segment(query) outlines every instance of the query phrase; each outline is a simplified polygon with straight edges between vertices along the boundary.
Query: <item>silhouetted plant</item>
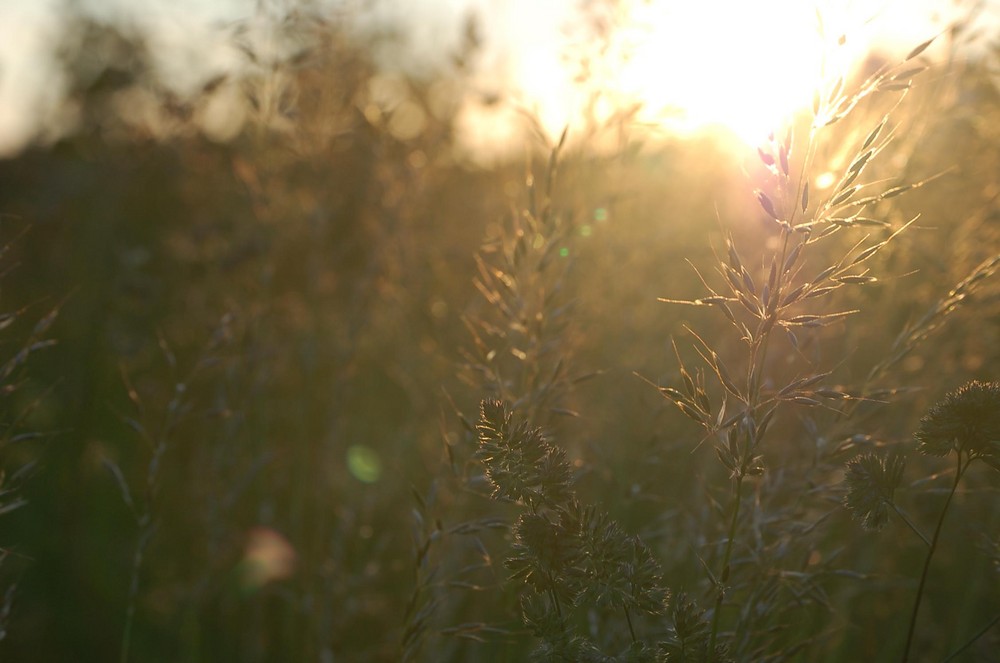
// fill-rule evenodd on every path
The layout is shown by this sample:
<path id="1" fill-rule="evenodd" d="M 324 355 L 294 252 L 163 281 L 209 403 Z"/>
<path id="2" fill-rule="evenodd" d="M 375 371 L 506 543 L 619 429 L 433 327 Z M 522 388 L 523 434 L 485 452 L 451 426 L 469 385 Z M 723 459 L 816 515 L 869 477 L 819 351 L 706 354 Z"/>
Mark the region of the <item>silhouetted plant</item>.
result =
<path id="1" fill-rule="evenodd" d="M 933 456 L 944 457 L 955 451 L 956 459 L 955 477 L 935 527 L 923 567 L 910 619 L 902 662 L 909 660 L 918 615 L 925 588 L 931 561 L 937 547 L 945 517 L 962 477 L 972 462 L 979 459 L 1000 472 L 1000 383 L 973 381 L 950 393 L 921 419 L 920 426 L 915 435 L 920 453 Z"/>
<path id="2" fill-rule="evenodd" d="M 711 627 L 709 620 L 705 616 L 705 611 L 697 607 L 683 592 L 675 598 L 670 608 L 671 633 L 668 640 L 659 644 L 659 653 L 664 663 L 722 663 L 730 660 L 725 645 L 718 643 L 710 654 L 708 649 Z"/>
<path id="3" fill-rule="evenodd" d="M 201 355 L 185 373 L 175 378 L 170 398 L 162 412 L 148 413 L 142 398 L 123 372 L 123 378 L 128 396 L 135 411 L 134 415 L 122 415 L 123 422 L 134 431 L 139 441 L 144 445 L 147 458 L 145 475 L 140 487 L 132 488 L 118 464 L 109 458 L 103 460 L 105 466 L 117 484 L 123 501 L 133 516 L 137 530 L 129 577 L 128 594 L 120 654 L 120 663 L 127 663 L 130 657 L 144 561 L 153 538 L 161 526 L 161 490 L 166 455 L 175 441 L 178 426 L 190 415 L 193 406 L 189 392 L 193 382 L 219 360 L 217 354 L 229 339 L 231 316 L 224 316 Z M 159 343 L 172 374 L 177 370 L 176 359 L 165 340 L 161 337 Z"/>
<path id="4" fill-rule="evenodd" d="M 512 554 L 504 563 L 511 572 L 510 579 L 530 589 L 532 594 L 522 600 L 522 620 L 542 642 L 533 654 L 540 660 L 609 660 L 597 643 L 577 631 L 573 614 L 592 609 L 609 608 L 623 613 L 628 630 L 629 644 L 615 660 L 653 660 L 654 649 L 639 638 L 632 617 L 639 613 L 663 617 L 667 607 L 668 593 L 662 583 L 660 570 L 649 549 L 636 537 L 627 535 L 611 517 L 593 506 L 582 506 L 574 492 L 572 475 L 563 453 L 546 439 L 541 431 L 515 418 L 501 401 L 487 400 L 481 404 L 477 458 L 483 463 L 496 500 L 512 501 L 526 508 L 513 528 Z"/>
<path id="5" fill-rule="evenodd" d="M 902 661 L 908 661 L 916 629 L 917 618 L 925 590 L 931 561 L 938 547 L 944 521 L 960 481 L 972 462 L 979 459 L 998 471 L 997 459 L 1000 448 L 1000 383 L 972 381 L 947 394 L 944 399 L 930 408 L 914 435 L 919 453 L 942 458 L 955 452 L 956 464 L 953 481 L 931 537 L 926 537 L 894 503 L 894 493 L 901 483 L 905 462 L 901 456 L 894 454 L 886 458 L 874 453 L 866 453 L 848 462 L 845 480 L 847 492 L 843 502 L 862 522 L 865 529 L 880 530 L 887 524 L 890 509 L 899 514 L 907 525 L 922 539 L 927 548 L 916 594 L 911 612 Z M 989 625 L 971 638 L 953 656 L 966 649 L 997 622 L 995 618 Z"/>
<path id="6" fill-rule="evenodd" d="M 26 401 L 20 400 L 30 380 L 27 370 L 28 361 L 38 352 L 55 345 L 56 341 L 49 336 L 62 308 L 57 305 L 36 320 L 23 338 L 13 340 L 5 337 L 2 341 L 15 349 L 5 351 L 6 356 L 0 364 L 0 517 L 6 518 L 12 513 L 27 506 L 28 501 L 23 494 L 24 485 L 37 473 L 37 462 L 29 455 L 13 456 L 32 441 L 46 437 L 50 433 L 32 429 L 29 422 L 34 411 L 42 405 L 47 393 L 35 394 Z M 8 636 L 8 621 L 13 610 L 17 587 L 16 577 L 7 578 L 9 571 L 5 564 L 9 557 L 30 561 L 31 558 L 13 547 L 0 547 L 0 642 Z M 10 336 L 10 327 L 28 322 L 28 307 L 0 313 L 0 329 Z M 9 242 L 0 247 L 0 259 L 7 259 L 13 242 Z M 5 261 L 0 277 L 6 275 L 11 268 Z"/>
<path id="7" fill-rule="evenodd" d="M 681 388 L 659 387 L 661 394 L 706 430 L 706 439 L 715 439 L 715 453 L 733 481 L 729 505 L 723 513 L 729 523 L 717 572 L 710 577 L 716 593 L 708 642 L 710 652 L 716 645 L 727 591 L 731 589 L 733 550 L 739 533 L 745 484 L 765 473 L 764 441 L 780 406 L 829 409 L 848 415 L 852 402 L 874 398 L 863 384 L 860 390 L 825 384 L 832 373 L 810 366 L 808 373 L 787 381 L 770 373 L 769 353 L 780 335 L 801 355 L 800 335 L 843 322 L 859 310 L 814 311 L 808 305 L 830 299 L 839 289 L 868 286 L 878 281 L 867 265 L 917 219 L 895 225 L 877 213 L 881 203 L 924 185 L 925 181 L 886 187 L 883 182 L 862 177 L 893 140 L 889 110 L 865 135 L 829 193 L 819 199 L 809 186 L 819 165 L 813 163 L 821 132 L 849 116 L 863 99 L 878 93 L 905 93 L 916 70 L 905 63 L 918 57 L 931 44 L 931 39 L 912 50 L 900 64 L 879 69 L 852 92 L 845 89 L 843 78 L 816 92 L 812 123 L 803 141 L 790 126 L 784 136 L 772 136 L 769 144 L 757 151 L 770 183 L 754 193 L 759 205 L 776 230 L 775 252 L 750 261 L 741 256 L 731 233 L 726 239 L 726 255 L 716 266 L 723 286 L 713 286 L 698 274 L 709 294 L 694 300 L 661 299 L 668 303 L 714 308 L 723 315 L 745 349 L 745 363 L 740 369 L 731 368 L 717 350 L 692 330 L 698 352 L 714 381 L 721 387 L 721 400 L 710 397 L 704 372 L 687 370 L 678 352 Z M 842 256 L 811 277 L 805 275 L 808 255 L 816 244 L 842 232 L 862 228 L 884 233 L 882 239 L 871 242 L 868 233 L 850 246 Z M 875 472 L 885 479 L 877 492 L 851 498 L 872 508 L 865 522 L 874 527 L 884 523 L 884 496 L 892 496 L 887 482 L 902 469 L 867 458 L 854 465 L 854 474 Z M 753 266 L 758 263 L 767 267 L 761 275 Z M 755 612 L 751 606 L 739 618 Z"/>
<path id="8" fill-rule="evenodd" d="M 919 429 L 915 433 L 919 452 L 931 456 L 944 457 L 954 451 L 959 458 L 965 457 L 965 467 L 974 460 L 981 460 L 1000 472 L 1000 383 L 973 381 L 950 393 L 940 402 L 932 407 L 921 420 Z"/>
<path id="9" fill-rule="evenodd" d="M 861 519 L 864 529 L 875 531 L 883 529 L 888 522 L 889 510 L 895 507 L 893 499 L 895 490 L 899 487 L 905 465 L 905 458 L 899 455 L 892 455 L 886 458 L 872 452 L 868 452 L 848 462 L 845 480 L 848 492 L 844 500 L 845 506 Z"/>
<path id="10" fill-rule="evenodd" d="M 554 201 L 560 154 L 566 139 L 565 131 L 555 145 L 550 146 L 545 171 L 537 178 L 530 169 L 525 179 L 526 200 L 483 242 L 475 258 L 478 271 L 474 284 L 482 300 L 461 318 L 471 338 L 471 347 L 461 347 L 460 378 L 477 393 L 512 402 L 527 415 L 514 447 L 499 442 L 510 431 L 498 430 L 480 446 L 481 432 L 449 397 L 450 404 L 462 428 L 461 436 L 476 448 L 473 456 L 496 455 L 488 466 L 486 477 L 470 476 L 460 456 L 461 447 L 446 439 L 444 444 L 451 472 L 460 490 L 467 491 L 484 477 L 492 486 L 494 499 L 506 502 L 524 501 L 535 509 L 564 502 L 571 475 L 564 450 L 549 444 L 538 431 L 530 432 L 526 422 L 536 424 L 556 416 L 575 416 L 564 404 L 573 383 L 590 376 L 574 377 L 570 374 L 572 347 L 567 336 L 568 315 L 572 307 L 565 287 L 570 261 L 560 253 L 572 247 L 572 220 Z M 445 581 L 433 579 L 437 569 L 429 571 L 432 543 L 440 546 L 448 534 L 472 535 L 478 547 L 483 545 L 476 535 L 486 529 L 503 529 L 509 526 L 503 518 L 486 516 L 445 526 L 438 517 L 435 528 L 416 537 L 417 584 L 407 609 L 403 642 L 404 659 L 414 657 L 422 645 L 432 616 L 442 602 L 436 595 Z M 439 632 L 469 637 L 469 633 L 503 632 L 502 628 L 480 623 L 445 627 Z M 451 580 L 449 586 L 480 587 L 462 580 Z M 426 500 L 418 499 L 419 517 L 424 519 Z"/>

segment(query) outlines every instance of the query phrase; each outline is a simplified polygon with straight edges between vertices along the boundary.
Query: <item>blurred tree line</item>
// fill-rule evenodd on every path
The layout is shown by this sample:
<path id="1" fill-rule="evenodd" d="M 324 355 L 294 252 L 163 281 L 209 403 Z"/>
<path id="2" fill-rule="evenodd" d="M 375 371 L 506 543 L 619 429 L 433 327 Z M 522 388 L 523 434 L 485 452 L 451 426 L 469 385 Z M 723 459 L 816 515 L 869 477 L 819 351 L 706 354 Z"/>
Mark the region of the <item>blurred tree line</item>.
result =
<path id="1" fill-rule="evenodd" d="M 32 365 L 30 389 L 6 406 L 10 417 L 30 406 L 30 425 L 45 437 L 5 449 L 13 465 L 39 459 L 36 477 L 23 491 L 31 506 L 8 515 L 2 545 L 13 552 L 4 567 L 19 582 L 5 646 L 12 660 L 113 660 L 119 653 L 136 542 L 145 533 L 131 656 L 135 660 L 319 660 L 321 652 L 352 652 L 357 659 L 393 658 L 397 645 L 387 636 L 409 582 L 407 508 L 391 507 L 426 456 L 436 457 L 437 377 L 447 370 L 445 352 L 460 336 L 445 307 L 470 291 L 468 272 L 482 227 L 472 221 L 496 213 L 482 174 L 459 168 L 454 158 L 450 113 L 428 109 L 427 83 L 392 76 L 394 98 L 374 100 L 372 55 L 337 28 L 302 13 L 270 27 L 299 49 L 280 49 L 264 62 L 246 43 L 247 68 L 183 98 L 159 79 L 142 36 L 81 18 L 60 54 L 71 82 L 65 103 L 79 118 L 70 134 L 0 163 L 4 239 L 11 240 L 4 304 L 40 314 L 59 304 L 55 346 Z M 247 570 L 248 531 L 270 527 L 294 552 L 294 576 L 275 586 L 252 582 Z M 252 116 L 232 140 L 215 142 L 199 130 L 198 114 L 229 86 L 238 89 L 228 112 Z M 348 474 L 348 448 L 367 451 L 370 484 Z M 423 124 L 417 133 L 391 125 L 403 104 Z M 137 524 L 121 495 L 123 481 L 139 513 L 149 510 L 151 524 Z M 154 472 L 149 466 L 161 442 L 165 447 Z M 245 30 L 237 24 L 228 37 L 240 41 Z"/>

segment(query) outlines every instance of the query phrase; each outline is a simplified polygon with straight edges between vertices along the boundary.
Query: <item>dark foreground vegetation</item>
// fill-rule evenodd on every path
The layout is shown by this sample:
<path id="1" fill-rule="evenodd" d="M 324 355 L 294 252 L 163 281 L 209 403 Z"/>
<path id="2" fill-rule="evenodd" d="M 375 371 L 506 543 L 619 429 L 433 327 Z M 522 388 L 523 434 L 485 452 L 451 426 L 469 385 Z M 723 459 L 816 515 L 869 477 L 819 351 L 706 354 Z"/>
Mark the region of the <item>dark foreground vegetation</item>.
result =
<path id="1" fill-rule="evenodd" d="M 88 22 L 64 57 L 80 122 L 71 134 L 0 163 L 0 232 L 3 236 L 0 485 L 0 659 L 14 661 L 525 661 L 768 661 L 946 660 L 991 661 L 1000 657 L 1000 280 L 1000 94 L 992 55 L 927 67 L 922 49 L 844 82 L 818 81 L 817 105 L 740 161 L 712 137 L 652 140 L 624 114 L 550 140 L 538 136 L 526 156 L 486 168 L 470 161 L 455 144 L 454 119 L 477 47 L 473 25 L 452 66 L 422 78 L 397 77 L 391 104 L 373 94 L 373 54 L 332 24 L 299 17 L 273 29 L 296 44 L 264 62 L 248 42 L 246 69 L 185 98 L 162 92 L 141 38 Z M 249 121 L 224 142 L 199 131 L 199 112 L 230 85 L 244 101 Z M 150 106 L 145 122 L 120 110 L 139 94 Z"/>

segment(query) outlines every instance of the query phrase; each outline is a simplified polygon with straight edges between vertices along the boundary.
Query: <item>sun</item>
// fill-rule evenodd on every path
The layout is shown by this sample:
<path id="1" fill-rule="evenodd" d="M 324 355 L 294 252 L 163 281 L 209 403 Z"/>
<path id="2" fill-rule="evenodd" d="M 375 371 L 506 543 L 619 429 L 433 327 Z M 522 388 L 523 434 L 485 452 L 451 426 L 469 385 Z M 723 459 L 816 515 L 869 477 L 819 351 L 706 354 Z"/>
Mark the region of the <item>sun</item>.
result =
<path id="1" fill-rule="evenodd" d="M 844 39 L 828 35 L 815 5 L 801 0 L 771 0 L 756 2 L 717 0 L 697 2 L 649 3 L 636 8 L 634 16 L 640 38 L 633 44 L 634 54 L 620 72 L 622 87 L 641 101 L 649 117 L 680 134 L 714 127 L 729 132 L 746 144 L 757 145 L 793 113 L 810 105 L 818 83 L 840 70 L 851 55 Z"/>
<path id="2" fill-rule="evenodd" d="M 604 109 L 609 116 L 613 107 L 637 106 L 642 109 L 635 119 L 681 135 L 716 129 L 744 145 L 757 146 L 798 111 L 810 107 L 815 91 L 861 61 L 871 45 L 846 34 L 850 29 L 870 23 L 872 17 L 850 9 L 851 2 L 810 0 L 631 0 L 615 6 L 628 7 L 617 18 L 618 43 L 599 83 L 606 97 Z M 574 85 L 554 42 L 530 31 L 533 21 L 521 21 L 517 30 L 515 78 L 524 103 L 550 132 L 557 136 L 586 102 L 592 90 L 580 90 L 595 81 Z"/>
<path id="3" fill-rule="evenodd" d="M 622 9 L 609 24 L 619 42 L 605 51 L 599 43 L 592 50 L 605 58 L 597 78 L 578 80 L 565 44 L 550 37 L 563 31 L 569 5 L 579 7 L 575 0 L 554 0 L 550 3 L 525 3 L 525 15 L 509 14 L 506 21 L 510 50 L 507 66 L 513 106 L 528 113 L 553 138 L 568 126 L 572 137 L 576 128 L 612 118 L 619 109 L 640 109 L 628 116 L 638 124 L 680 136 L 710 132 L 720 136 L 737 152 L 753 151 L 775 135 L 780 135 L 812 106 L 816 92 L 828 93 L 842 77 L 846 81 L 861 73 L 871 55 L 900 56 L 943 29 L 956 15 L 945 0 L 768 0 L 622 0 L 607 5 Z M 476 147 L 515 143 L 517 112 L 504 117 L 495 109 L 465 111 L 460 132 Z M 602 97 L 594 104 L 594 88 Z"/>

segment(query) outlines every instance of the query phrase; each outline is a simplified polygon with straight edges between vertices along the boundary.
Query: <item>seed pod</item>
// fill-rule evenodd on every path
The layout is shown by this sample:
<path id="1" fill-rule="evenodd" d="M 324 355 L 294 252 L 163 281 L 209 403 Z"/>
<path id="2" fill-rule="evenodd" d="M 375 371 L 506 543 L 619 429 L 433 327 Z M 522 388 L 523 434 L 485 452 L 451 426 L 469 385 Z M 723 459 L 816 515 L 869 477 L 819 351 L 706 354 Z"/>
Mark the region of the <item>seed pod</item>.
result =
<path id="1" fill-rule="evenodd" d="M 860 149 L 867 149 L 872 144 L 886 124 L 888 119 L 888 115 L 884 115 L 880 123 L 870 132 Z"/>
<path id="2" fill-rule="evenodd" d="M 802 295 L 806 287 L 806 284 L 801 284 L 785 296 L 781 302 L 781 307 L 787 306 L 797 301 Z"/>
<path id="3" fill-rule="evenodd" d="M 766 213 L 776 220 L 780 219 L 779 218 L 776 212 L 773 204 L 769 197 L 762 191 L 757 190 L 756 194 L 757 200 Z"/>
<path id="4" fill-rule="evenodd" d="M 795 265 L 801 253 L 804 242 L 801 242 L 793 248 L 792 252 L 788 255 L 782 268 L 782 273 L 788 273 L 791 268 Z"/>

